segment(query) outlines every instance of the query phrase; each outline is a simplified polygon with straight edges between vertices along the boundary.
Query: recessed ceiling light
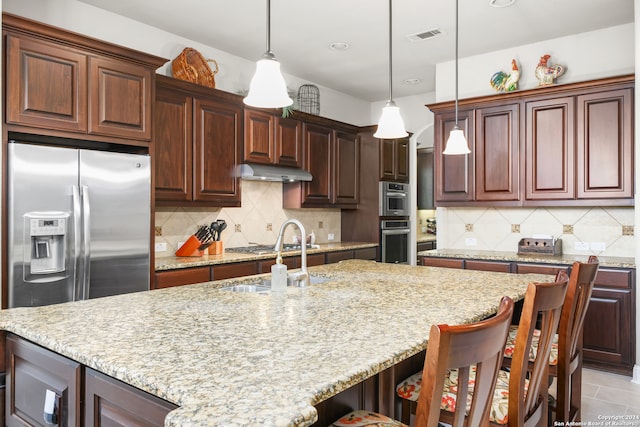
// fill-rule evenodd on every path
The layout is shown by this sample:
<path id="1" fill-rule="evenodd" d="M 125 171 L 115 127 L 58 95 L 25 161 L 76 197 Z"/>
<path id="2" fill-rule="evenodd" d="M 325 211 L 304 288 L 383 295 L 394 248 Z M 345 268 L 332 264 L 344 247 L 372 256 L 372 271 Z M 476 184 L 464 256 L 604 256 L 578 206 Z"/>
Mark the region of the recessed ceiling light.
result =
<path id="1" fill-rule="evenodd" d="M 344 42 L 334 42 L 329 45 L 330 49 L 335 50 L 346 50 L 349 48 L 349 44 Z"/>
<path id="2" fill-rule="evenodd" d="M 512 6 L 515 2 L 517 0 L 489 0 L 489 4 L 490 6 L 499 8 Z"/>
<path id="3" fill-rule="evenodd" d="M 415 85 L 420 83 L 421 81 L 421 79 L 417 78 L 408 78 L 404 80 L 404 83 L 408 85 Z"/>

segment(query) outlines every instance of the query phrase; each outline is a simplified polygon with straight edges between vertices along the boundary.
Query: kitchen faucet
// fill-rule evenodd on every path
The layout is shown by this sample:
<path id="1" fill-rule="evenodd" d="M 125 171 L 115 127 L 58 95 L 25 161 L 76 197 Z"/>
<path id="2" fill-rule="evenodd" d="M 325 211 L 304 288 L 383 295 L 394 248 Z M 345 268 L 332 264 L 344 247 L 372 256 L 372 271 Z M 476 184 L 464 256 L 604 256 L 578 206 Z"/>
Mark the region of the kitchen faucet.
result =
<path id="1" fill-rule="evenodd" d="M 283 248 L 284 231 L 288 225 L 293 224 L 297 226 L 301 234 L 301 270 L 296 273 L 290 273 L 289 277 L 293 278 L 297 283 L 299 287 L 307 287 L 310 283 L 310 278 L 307 269 L 307 252 L 306 242 L 307 238 L 305 229 L 301 222 L 295 219 L 289 219 L 282 223 L 274 248 L 279 254 Z"/>

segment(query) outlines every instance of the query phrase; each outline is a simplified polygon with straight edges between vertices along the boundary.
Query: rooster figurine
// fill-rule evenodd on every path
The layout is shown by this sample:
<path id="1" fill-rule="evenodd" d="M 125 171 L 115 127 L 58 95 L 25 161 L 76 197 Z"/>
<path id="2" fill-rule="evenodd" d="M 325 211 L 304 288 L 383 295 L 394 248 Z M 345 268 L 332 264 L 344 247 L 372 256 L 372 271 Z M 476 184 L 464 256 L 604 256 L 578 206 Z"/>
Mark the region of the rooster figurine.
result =
<path id="1" fill-rule="evenodd" d="M 565 67 L 558 65 L 551 66 L 547 64 L 551 55 L 545 54 L 540 59 L 540 61 L 535 70 L 535 75 L 539 82 L 539 86 L 545 86 L 554 84 L 554 80 L 563 75 L 565 71 Z"/>
<path id="2" fill-rule="evenodd" d="M 510 74 L 500 71 L 496 72 L 490 79 L 490 84 L 492 88 L 499 92 L 509 92 L 517 90 L 517 83 L 519 79 L 520 75 L 519 69 L 517 63 L 514 58 L 512 61 L 512 70 Z"/>

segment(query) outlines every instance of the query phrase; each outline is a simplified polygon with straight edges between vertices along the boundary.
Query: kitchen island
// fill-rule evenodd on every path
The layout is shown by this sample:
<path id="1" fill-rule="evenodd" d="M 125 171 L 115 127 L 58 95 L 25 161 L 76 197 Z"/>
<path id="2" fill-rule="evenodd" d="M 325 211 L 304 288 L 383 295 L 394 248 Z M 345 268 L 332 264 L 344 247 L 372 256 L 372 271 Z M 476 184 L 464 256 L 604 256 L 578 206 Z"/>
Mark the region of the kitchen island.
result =
<path id="1" fill-rule="evenodd" d="M 317 418 L 316 405 L 424 350 L 432 323 L 462 324 L 479 320 L 495 313 L 500 298 L 505 295 L 521 300 L 529 281 L 550 281 L 553 276 L 536 274 L 514 274 L 383 264 L 370 261 L 352 260 L 309 268 L 312 276 L 330 278 L 326 282 L 303 288 L 289 288 L 283 293 L 238 293 L 221 290 L 226 285 L 256 281 L 254 277 L 205 283 L 44 307 L 11 309 L 0 312 L 0 328 L 179 406 L 165 417 L 165 426 L 301 426 L 313 424 Z"/>

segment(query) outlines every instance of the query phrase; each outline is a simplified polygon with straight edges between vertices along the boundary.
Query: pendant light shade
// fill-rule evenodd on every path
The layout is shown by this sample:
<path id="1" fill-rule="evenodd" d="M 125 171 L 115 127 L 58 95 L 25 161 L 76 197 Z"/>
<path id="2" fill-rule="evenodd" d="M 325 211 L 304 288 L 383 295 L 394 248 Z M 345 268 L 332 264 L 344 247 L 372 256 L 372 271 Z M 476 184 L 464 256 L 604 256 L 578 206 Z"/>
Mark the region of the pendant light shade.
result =
<path id="1" fill-rule="evenodd" d="M 455 26 L 456 30 L 455 41 L 455 125 L 451 131 L 443 154 L 450 155 L 454 155 L 467 154 L 471 152 L 468 146 L 468 144 L 463 132 L 458 125 L 458 48 L 458 0 L 456 0 L 456 11 L 455 9 L 456 22 Z"/>
<path id="2" fill-rule="evenodd" d="M 392 0 L 389 0 L 389 99 L 382 111 L 377 130 L 373 137 L 384 139 L 389 139 L 402 138 L 408 136 L 408 133 L 406 132 L 403 120 L 400 114 L 400 110 L 394 102 L 392 94 Z"/>
<path id="3" fill-rule="evenodd" d="M 257 62 L 256 71 L 251 81 L 248 95 L 243 100 L 245 104 L 256 107 L 265 108 L 281 108 L 293 104 L 293 100 L 288 96 L 286 84 L 280 70 L 280 64 L 276 59 L 270 48 L 270 0 L 267 0 L 267 50 Z"/>

